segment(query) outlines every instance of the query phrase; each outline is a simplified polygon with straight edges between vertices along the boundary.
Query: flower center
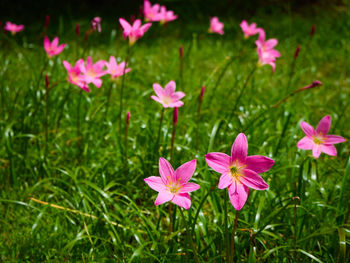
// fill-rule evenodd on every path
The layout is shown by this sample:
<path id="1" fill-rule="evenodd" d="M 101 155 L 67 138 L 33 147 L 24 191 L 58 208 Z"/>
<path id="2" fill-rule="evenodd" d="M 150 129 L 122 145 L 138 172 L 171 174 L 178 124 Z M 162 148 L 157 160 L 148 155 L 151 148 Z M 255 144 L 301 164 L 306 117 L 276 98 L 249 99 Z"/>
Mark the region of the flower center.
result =
<path id="1" fill-rule="evenodd" d="M 166 188 L 167 187 L 169 192 L 173 194 L 176 194 L 182 187 L 182 185 L 180 183 L 180 177 L 176 182 L 172 182 L 170 177 L 168 175 L 168 184 L 166 184 Z"/>
<path id="2" fill-rule="evenodd" d="M 325 138 L 318 136 L 319 137 L 314 136 L 313 139 L 314 143 L 318 145 L 324 144 L 325 140 Z"/>
<path id="3" fill-rule="evenodd" d="M 229 167 L 231 175 L 235 180 L 239 180 L 240 177 L 245 176 L 243 175 L 244 169 L 245 166 L 246 168 L 246 165 L 241 165 L 237 162 L 239 161 L 237 159 L 236 162 Z"/>

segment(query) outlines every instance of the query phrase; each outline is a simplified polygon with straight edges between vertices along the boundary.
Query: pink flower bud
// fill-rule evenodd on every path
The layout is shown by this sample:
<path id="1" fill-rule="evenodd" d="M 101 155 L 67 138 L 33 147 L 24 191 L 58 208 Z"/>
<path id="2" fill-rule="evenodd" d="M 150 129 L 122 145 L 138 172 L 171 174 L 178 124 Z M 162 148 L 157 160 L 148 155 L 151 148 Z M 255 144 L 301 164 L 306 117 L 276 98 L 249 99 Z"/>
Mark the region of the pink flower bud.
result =
<path id="1" fill-rule="evenodd" d="M 316 81 L 313 81 L 313 83 L 304 87 L 300 88 L 294 92 L 298 92 L 309 89 L 323 85 L 322 84 L 322 82 L 318 80 L 314 80 Z"/>
<path id="2" fill-rule="evenodd" d="M 49 87 L 49 78 L 47 74 L 45 76 L 45 83 L 47 90 Z"/>
<path id="3" fill-rule="evenodd" d="M 133 23 L 136 19 L 135 15 L 131 14 L 133 15 L 130 15 L 130 22 Z"/>
<path id="4" fill-rule="evenodd" d="M 49 26 L 50 20 L 50 16 L 48 15 L 46 15 L 45 19 L 44 28 L 48 28 Z"/>
<path id="5" fill-rule="evenodd" d="M 174 108 L 173 117 L 173 124 L 176 125 L 178 121 L 178 108 L 176 108 L 178 107 Z"/>
<path id="6" fill-rule="evenodd" d="M 180 59 L 183 59 L 183 47 L 181 44 L 179 49 Z"/>
<path id="7" fill-rule="evenodd" d="M 80 34 L 80 27 L 79 23 L 77 23 L 75 28 L 75 32 L 78 37 Z"/>
<path id="8" fill-rule="evenodd" d="M 315 33 L 316 29 L 316 25 L 314 24 L 313 23 L 310 33 L 311 38 Z"/>
<path id="9" fill-rule="evenodd" d="M 202 87 L 200 95 L 200 100 L 202 100 L 204 95 L 205 90 L 205 86 L 202 86 Z"/>
<path id="10" fill-rule="evenodd" d="M 130 112 L 127 112 L 126 120 L 126 124 L 129 125 L 130 117 Z"/>
<path id="11" fill-rule="evenodd" d="M 300 49 L 301 49 L 300 45 L 298 45 L 294 55 L 294 60 L 296 60 L 299 55 Z"/>

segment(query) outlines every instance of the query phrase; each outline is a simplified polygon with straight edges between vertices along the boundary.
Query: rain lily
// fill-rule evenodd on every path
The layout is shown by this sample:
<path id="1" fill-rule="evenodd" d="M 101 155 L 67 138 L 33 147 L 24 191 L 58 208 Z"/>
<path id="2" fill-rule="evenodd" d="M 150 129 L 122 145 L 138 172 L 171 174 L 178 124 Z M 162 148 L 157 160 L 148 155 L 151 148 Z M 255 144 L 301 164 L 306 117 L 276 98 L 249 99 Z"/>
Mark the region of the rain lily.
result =
<path id="1" fill-rule="evenodd" d="M 174 12 L 170 10 L 168 11 L 167 11 L 165 6 L 161 6 L 159 17 L 160 19 L 160 23 L 163 24 L 164 24 L 171 21 L 176 20 L 178 16 L 174 14 Z"/>
<path id="2" fill-rule="evenodd" d="M 328 135 L 329 130 L 331 125 L 331 117 L 328 115 L 321 119 L 317 126 L 316 130 L 309 124 L 305 122 L 301 122 L 300 125 L 306 136 L 297 143 L 297 147 L 304 150 L 312 150 L 312 155 L 313 153 L 314 158 L 318 158 L 322 152 L 329 155 L 333 156 L 337 156 L 337 151 L 334 145 L 335 144 L 344 142 L 345 140 L 343 137 L 335 135 Z"/>
<path id="3" fill-rule="evenodd" d="M 196 160 L 190 161 L 182 165 L 175 171 L 173 169 L 171 165 L 168 161 L 163 158 L 159 158 L 159 167 L 160 177 L 154 176 L 149 177 L 143 180 L 153 189 L 159 193 L 155 201 L 155 205 L 160 205 L 166 202 L 170 201 L 175 204 L 186 209 L 189 209 L 191 205 L 191 201 L 189 193 L 199 189 L 201 187 L 197 184 L 188 182 L 191 178 L 196 168 Z"/>
<path id="4" fill-rule="evenodd" d="M 101 32 L 101 18 L 99 17 L 95 17 L 91 22 L 91 27 L 93 31 L 96 31 Z"/>
<path id="5" fill-rule="evenodd" d="M 125 62 L 122 62 L 118 65 L 114 56 L 110 56 L 109 64 L 108 62 L 106 62 L 107 70 L 107 74 L 110 74 L 113 79 L 116 79 L 124 74 Z M 125 73 L 127 73 L 131 71 L 131 68 L 126 68 L 125 71 Z"/>
<path id="6" fill-rule="evenodd" d="M 107 72 L 103 70 L 102 70 L 106 63 L 106 61 L 102 60 L 97 61 L 94 65 L 90 56 L 89 56 L 86 61 L 86 66 L 83 64 L 80 65 L 80 69 L 83 74 L 84 77 L 87 84 L 92 83 L 98 88 L 100 88 L 102 84 L 102 80 L 99 78 L 103 76 L 108 73 Z"/>
<path id="7" fill-rule="evenodd" d="M 259 58 L 258 65 L 261 66 L 268 64 L 272 66 L 273 71 L 275 71 L 275 62 L 277 57 L 280 57 L 280 53 L 276 50 L 272 49 L 266 51 L 265 52 L 263 48 L 258 48 L 257 50 Z"/>
<path id="8" fill-rule="evenodd" d="M 221 189 L 228 188 L 229 197 L 232 204 L 236 210 L 240 210 L 244 205 L 247 199 L 249 192 L 249 187 L 258 190 L 264 190 L 269 187 L 259 174 L 268 171 L 274 164 L 273 160 L 264 156 L 255 155 L 251 156 L 247 156 L 248 150 L 248 143 L 246 137 L 243 133 L 240 133 L 235 140 L 232 146 L 231 153 L 231 157 L 223 153 L 215 152 L 207 154 L 205 157 L 207 164 L 214 170 L 222 174 L 219 181 L 218 188 Z"/>
<path id="9" fill-rule="evenodd" d="M 50 58 L 59 54 L 62 52 L 66 45 L 67 44 L 64 44 L 58 45 L 59 41 L 59 38 L 57 37 L 56 36 L 50 44 L 50 42 L 49 38 L 46 36 L 45 35 L 44 42 L 44 48 L 49 58 Z"/>
<path id="10" fill-rule="evenodd" d="M 169 108 L 180 107 L 184 105 L 184 104 L 180 99 L 184 97 L 186 93 L 180 92 L 175 92 L 176 87 L 176 83 L 172 80 L 167 84 L 166 85 L 164 89 L 157 83 L 153 83 L 153 88 L 157 96 L 152 95 L 151 98 L 156 101 L 162 104 L 164 108 Z"/>
<path id="11" fill-rule="evenodd" d="M 256 43 L 258 50 L 259 48 L 261 49 L 265 52 L 266 51 L 272 50 L 278 43 L 278 41 L 277 39 L 273 39 L 265 40 L 265 32 L 262 28 L 258 28 L 259 35 L 258 40 L 254 43 Z"/>
<path id="12" fill-rule="evenodd" d="M 71 66 L 69 62 L 65 61 L 63 61 L 64 66 L 66 69 L 68 73 L 68 80 L 71 84 L 75 85 L 88 92 L 90 92 L 90 91 L 89 87 L 85 81 L 85 79 L 82 75 L 81 68 L 84 64 L 84 60 L 83 59 L 79 59 L 76 63 L 74 67 Z"/>
<path id="13" fill-rule="evenodd" d="M 223 27 L 224 29 L 224 25 L 223 23 L 219 21 L 218 17 L 212 17 L 210 20 L 210 27 L 208 31 L 211 33 L 217 33 L 222 35 L 224 34 Z"/>
<path id="14" fill-rule="evenodd" d="M 146 22 L 147 21 L 153 21 L 151 22 L 159 21 L 160 19 L 160 5 L 158 4 L 156 4 L 152 6 L 150 2 L 147 0 L 145 0 L 144 3 L 144 8 L 143 10 Z"/>
<path id="15" fill-rule="evenodd" d="M 17 25 L 8 21 L 7 21 L 5 25 L 4 29 L 8 31 L 13 35 L 19 32 L 24 30 L 24 25 Z"/>
<path id="16" fill-rule="evenodd" d="M 133 45 L 138 39 L 142 37 L 152 24 L 151 23 L 147 23 L 141 26 L 141 20 L 139 19 L 135 20 L 132 26 L 125 20 L 122 18 L 120 18 L 119 21 L 124 30 L 123 35 L 123 36 L 125 40 L 128 36 L 129 38 L 129 45 Z"/>
<path id="17" fill-rule="evenodd" d="M 251 25 L 248 24 L 246 20 L 243 20 L 240 25 L 241 28 L 244 34 L 244 37 L 247 38 L 256 34 L 259 33 L 259 28 L 255 27 L 257 26 L 256 23 L 252 23 Z"/>

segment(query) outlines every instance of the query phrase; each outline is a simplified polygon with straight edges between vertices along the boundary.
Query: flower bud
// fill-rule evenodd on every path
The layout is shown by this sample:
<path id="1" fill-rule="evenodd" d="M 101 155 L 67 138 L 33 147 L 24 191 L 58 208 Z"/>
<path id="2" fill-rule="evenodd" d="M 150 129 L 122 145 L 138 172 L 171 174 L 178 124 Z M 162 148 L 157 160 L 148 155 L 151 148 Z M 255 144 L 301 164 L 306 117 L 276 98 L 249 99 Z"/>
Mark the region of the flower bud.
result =
<path id="1" fill-rule="evenodd" d="M 46 15 L 45 19 L 44 28 L 48 28 L 49 26 L 50 20 L 50 16 L 48 15 Z"/>
<path id="2" fill-rule="evenodd" d="M 322 82 L 318 80 L 314 80 L 316 81 L 313 81 L 313 83 L 304 87 L 300 88 L 297 90 L 295 91 L 298 92 L 309 89 L 323 85 L 322 84 Z"/>
<path id="3" fill-rule="evenodd" d="M 178 108 L 176 108 L 178 107 L 174 108 L 173 117 L 173 124 L 176 125 L 178 121 Z"/>
<path id="4" fill-rule="evenodd" d="M 296 60 L 299 55 L 300 49 L 301 49 L 300 45 L 298 45 L 294 55 L 294 60 Z"/>
<path id="5" fill-rule="evenodd" d="M 49 78 L 47 74 L 45 76 L 45 83 L 47 90 L 49 87 Z"/>
<path id="6" fill-rule="evenodd" d="M 130 112 L 127 112 L 126 120 L 126 124 L 129 125 L 130 117 Z"/>
<path id="7" fill-rule="evenodd" d="M 180 59 L 183 59 L 183 47 L 181 44 L 179 49 Z"/>
<path id="8" fill-rule="evenodd" d="M 205 86 L 202 86 L 201 92 L 200 95 L 200 100 L 203 100 L 203 98 L 205 90 Z"/>
<path id="9" fill-rule="evenodd" d="M 80 34 L 80 27 L 79 23 L 77 23 L 75 28 L 75 32 L 78 37 Z"/>
<path id="10" fill-rule="evenodd" d="M 314 24 L 313 23 L 310 33 L 311 38 L 315 33 L 316 29 L 316 25 Z"/>

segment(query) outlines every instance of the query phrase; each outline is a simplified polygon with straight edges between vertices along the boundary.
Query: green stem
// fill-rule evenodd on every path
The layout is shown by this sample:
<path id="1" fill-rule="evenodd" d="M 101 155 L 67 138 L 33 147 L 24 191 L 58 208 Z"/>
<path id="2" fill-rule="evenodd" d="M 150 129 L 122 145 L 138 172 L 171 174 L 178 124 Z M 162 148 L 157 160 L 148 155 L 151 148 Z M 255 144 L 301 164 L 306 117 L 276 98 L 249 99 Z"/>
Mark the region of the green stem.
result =
<path id="1" fill-rule="evenodd" d="M 176 128 L 177 125 L 175 123 L 173 126 L 172 137 L 171 141 L 170 156 L 170 161 L 172 164 L 173 159 L 174 145 L 175 138 Z"/>
<path id="2" fill-rule="evenodd" d="M 49 107 L 49 88 L 46 84 L 45 86 L 46 90 L 46 104 L 45 121 L 45 141 L 46 143 L 45 148 L 45 152 L 47 156 L 48 150 L 48 123 Z"/>
<path id="3" fill-rule="evenodd" d="M 83 92 L 82 88 L 79 93 L 79 95 L 77 107 L 77 124 L 76 122 L 77 128 L 77 135 L 79 143 L 79 148 L 81 148 L 81 141 L 82 141 L 80 129 L 80 122 L 81 100 L 83 95 L 82 94 L 82 90 Z"/>
<path id="4" fill-rule="evenodd" d="M 106 110 L 105 115 L 106 121 L 108 117 L 108 112 L 109 108 L 110 100 L 112 92 L 112 91 L 115 87 L 116 86 L 115 82 L 113 82 L 110 87 L 108 91 L 106 106 Z"/>
<path id="5" fill-rule="evenodd" d="M 230 256 L 229 243 L 228 225 L 228 221 L 227 206 L 227 193 L 225 193 L 224 196 L 224 230 L 225 234 L 224 238 L 226 246 L 226 258 L 228 262 Z"/>
<path id="6" fill-rule="evenodd" d="M 159 152 L 159 147 L 161 132 L 162 125 L 164 117 L 165 108 L 163 107 L 161 111 L 160 121 L 159 125 L 157 138 L 155 150 L 158 154 Z"/>
<path id="7" fill-rule="evenodd" d="M 236 230 L 237 229 L 239 214 L 239 210 L 236 210 L 236 214 L 233 228 L 232 232 L 231 245 L 231 250 L 230 263 L 233 263 L 234 262 L 234 258 L 235 242 L 234 242 Z"/>
<path id="8" fill-rule="evenodd" d="M 123 72 L 121 87 L 120 94 L 120 101 L 119 118 L 119 126 L 120 134 L 122 131 L 122 121 L 123 103 L 123 97 L 125 81 L 125 75 L 126 69 L 128 65 L 130 53 L 130 45 L 128 44 L 126 60 L 125 61 L 125 66 Z"/>
<path id="9" fill-rule="evenodd" d="M 181 208 L 179 209 L 186 227 L 186 232 L 190 241 L 190 246 L 191 244 L 193 255 L 194 253 L 194 258 L 196 263 L 200 263 L 197 252 L 195 245 L 192 238 L 191 230 L 189 228 L 189 224 L 188 224 L 183 212 Z"/>

